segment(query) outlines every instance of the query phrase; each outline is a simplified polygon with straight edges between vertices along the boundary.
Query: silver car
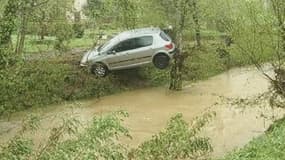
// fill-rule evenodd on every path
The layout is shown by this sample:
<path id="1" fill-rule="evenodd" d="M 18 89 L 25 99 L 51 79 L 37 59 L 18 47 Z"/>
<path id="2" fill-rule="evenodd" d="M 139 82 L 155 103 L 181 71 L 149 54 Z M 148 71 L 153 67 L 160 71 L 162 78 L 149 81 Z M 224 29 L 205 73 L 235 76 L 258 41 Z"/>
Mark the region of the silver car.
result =
<path id="1" fill-rule="evenodd" d="M 169 64 L 171 59 L 175 53 L 175 46 L 170 37 L 164 32 L 158 28 L 145 28 L 141 29 L 137 29 L 123 32 L 119 34 L 103 45 L 99 46 L 94 49 L 87 52 L 84 56 L 81 61 L 81 66 L 90 66 L 91 72 L 95 74 L 100 77 L 106 76 L 110 71 L 115 70 L 127 69 L 136 67 L 147 64 L 152 63 L 159 69 L 163 69 L 167 68 Z"/>

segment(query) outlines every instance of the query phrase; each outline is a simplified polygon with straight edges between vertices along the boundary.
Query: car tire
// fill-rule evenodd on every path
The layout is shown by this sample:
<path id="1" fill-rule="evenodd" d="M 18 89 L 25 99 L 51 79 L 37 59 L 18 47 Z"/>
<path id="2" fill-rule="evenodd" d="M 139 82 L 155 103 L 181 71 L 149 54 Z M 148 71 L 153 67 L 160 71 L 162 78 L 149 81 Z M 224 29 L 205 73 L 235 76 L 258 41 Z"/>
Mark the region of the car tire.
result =
<path id="1" fill-rule="evenodd" d="M 155 56 L 153 60 L 154 66 L 159 69 L 165 69 L 169 66 L 170 60 L 170 59 L 167 55 L 163 54 L 159 54 Z"/>
<path id="2" fill-rule="evenodd" d="M 103 64 L 99 63 L 95 63 L 97 64 L 92 65 L 91 70 L 91 72 L 95 75 L 99 77 L 105 77 L 107 76 L 109 71 L 108 71 L 107 67 Z"/>

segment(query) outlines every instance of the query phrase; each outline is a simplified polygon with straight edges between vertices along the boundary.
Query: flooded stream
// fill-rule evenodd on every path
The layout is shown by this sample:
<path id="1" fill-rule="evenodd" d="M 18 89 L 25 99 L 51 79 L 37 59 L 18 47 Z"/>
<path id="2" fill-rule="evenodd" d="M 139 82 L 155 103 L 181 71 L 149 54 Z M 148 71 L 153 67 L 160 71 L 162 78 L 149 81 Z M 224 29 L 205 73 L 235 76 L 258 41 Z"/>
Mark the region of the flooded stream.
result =
<path id="1" fill-rule="evenodd" d="M 273 114 L 271 110 L 264 108 L 258 108 L 238 109 L 221 104 L 217 105 L 220 100 L 220 96 L 237 98 L 254 96 L 267 91 L 270 83 L 257 71 L 252 68 L 241 68 L 234 69 L 220 75 L 211 78 L 207 80 L 188 85 L 180 92 L 173 93 L 162 87 L 137 90 L 104 97 L 99 100 L 96 99 L 79 102 L 82 107 L 76 107 L 71 109 L 65 105 L 48 107 L 42 110 L 32 112 L 41 113 L 46 117 L 43 121 L 43 128 L 35 138 L 39 142 L 47 137 L 49 129 L 58 123 L 59 115 L 66 113 L 71 112 L 77 116 L 83 121 L 87 122 L 95 115 L 121 110 L 127 111 L 130 115 L 123 124 L 130 130 L 133 140 L 126 140 L 126 143 L 134 148 L 144 141 L 149 139 L 155 134 L 165 128 L 167 121 L 174 115 L 178 113 L 183 113 L 185 120 L 190 121 L 195 117 L 200 115 L 210 108 L 218 114 L 209 125 L 205 128 L 205 134 L 211 138 L 214 149 L 213 156 L 219 157 L 232 150 L 237 147 L 241 147 L 257 136 L 261 135 L 268 127 L 272 122 L 259 117 L 260 113 L 269 114 Z M 0 143 L 6 142 L 9 138 L 13 137 L 15 133 L 20 127 L 21 122 L 19 117 L 22 117 L 29 112 L 24 112 L 13 115 L 11 121 L 8 122 L 4 120 L 0 121 Z M 275 111 L 277 116 L 284 115 L 279 111 Z"/>

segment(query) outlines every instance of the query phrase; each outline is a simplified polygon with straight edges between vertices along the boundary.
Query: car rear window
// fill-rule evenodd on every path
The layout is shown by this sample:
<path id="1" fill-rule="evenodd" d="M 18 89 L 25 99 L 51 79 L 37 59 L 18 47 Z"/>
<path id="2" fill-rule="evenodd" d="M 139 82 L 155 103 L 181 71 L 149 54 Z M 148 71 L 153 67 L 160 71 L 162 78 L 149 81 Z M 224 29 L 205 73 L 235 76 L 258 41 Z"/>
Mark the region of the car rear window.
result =
<path id="1" fill-rule="evenodd" d="M 161 38 L 166 41 L 171 41 L 170 37 L 165 33 L 163 32 L 161 32 L 160 35 Z"/>

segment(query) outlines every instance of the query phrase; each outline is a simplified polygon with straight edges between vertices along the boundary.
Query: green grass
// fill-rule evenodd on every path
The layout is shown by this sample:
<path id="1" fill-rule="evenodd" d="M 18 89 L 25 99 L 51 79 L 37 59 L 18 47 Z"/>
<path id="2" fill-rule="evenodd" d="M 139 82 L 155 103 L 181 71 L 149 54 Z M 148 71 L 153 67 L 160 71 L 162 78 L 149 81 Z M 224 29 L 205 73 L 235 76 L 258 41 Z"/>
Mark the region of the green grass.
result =
<path id="1" fill-rule="evenodd" d="M 56 42 L 56 37 L 51 36 L 47 36 L 43 39 L 45 40 L 40 40 L 40 37 L 35 35 L 26 35 L 24 50 L 24 53 L 28 53 L 28 54 L 32 53 L 35 54 L 43 52 L 54 51 L 55 51 L 54 46 Z M 118 30 L 114 30 L 102 31 L 87 29 L 89 30 L 85 30 L 85 33 L 83 37 L 81 38 L 74 38 L 70 39 L 67 43 L 67 47 L 68 49 L 81 48 L 88 48 L 92 47 L 99 33 L 107 34 L 108 35 L 112 35 L 118 32 Z M 18 36 L 14 35 L 12 37 L 12 41 L 14 46 L 16 45 L 17 37 Z"/>
<path id="2" fill-rule="evenodd" d="M 247 146 L 228 155 L 223 159 L 221 160 L 284 160 L 285 158 L 285 119 L 283 119 L 275 123 L 269 132 L 268 132 L 264 135 L 251 141 Z"/>
<path id="3" fill-rule="evenodd" d="M 225 36 L 227 35 L 224 33 L 213 30 L 201 30 L 200 33 L 201 39 L 206 40 L 216 40 L 220 39 Z M 195 40 L 195 31 L 193 30 L 189 30 L 185 31 L 184 35 L 184 39 L 185 39 Z"/>
<path id="4" fill-rule="evenodd" d="M 24 49 L 24 53 L 34 53 L 34 54 L 42 52 L 54 51 L 54 45 L 56 41 L 56 38 L 54 37 L 45 37 L 45 39 L 41 41 L 39 37 L 38 36 L 28 35 L 26 37 Z M 84 38 L 74 38 L 68 41 L 68 47 L 69 49 L 78 48 L 88 48 L 92 46 L 94 42 L 95 41 L 91 38 L 87 36 L 82 37 Z M 14 34 L 12 37 L 13 44 L 16 45 L 17 38 Z"/>

